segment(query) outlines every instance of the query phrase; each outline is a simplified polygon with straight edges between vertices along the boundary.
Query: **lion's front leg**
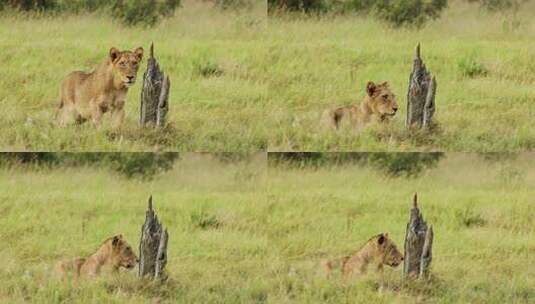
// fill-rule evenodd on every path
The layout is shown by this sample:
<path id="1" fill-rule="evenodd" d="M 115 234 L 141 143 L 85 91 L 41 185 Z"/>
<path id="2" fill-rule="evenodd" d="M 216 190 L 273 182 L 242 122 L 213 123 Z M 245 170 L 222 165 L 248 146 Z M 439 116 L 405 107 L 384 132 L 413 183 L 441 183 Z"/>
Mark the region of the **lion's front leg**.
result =
<path id="1" fill-rule="evenodd" d="M 123 123 L 125 117 L 125 113 L 124 108 L 125 101 L 124 100 L 122 101 L 116 102 L 111 112 L 112 126 L 113 128 L 117 129 L 121 127 Z"/>

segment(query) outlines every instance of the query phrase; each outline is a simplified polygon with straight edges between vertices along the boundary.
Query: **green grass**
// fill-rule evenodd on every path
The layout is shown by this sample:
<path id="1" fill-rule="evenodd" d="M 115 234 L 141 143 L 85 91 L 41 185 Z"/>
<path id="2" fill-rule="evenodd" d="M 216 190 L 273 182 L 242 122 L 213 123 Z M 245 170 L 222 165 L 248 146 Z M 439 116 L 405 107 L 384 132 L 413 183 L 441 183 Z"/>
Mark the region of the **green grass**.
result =
<path id="1" fill-rule="evenodd" d="M 77 302 L 92 303 L 143 303 L 147 301 L 184 302 L 215 302 L 222 297 L 228 302 L 245 301 L 264 291 L 264 278 L 269 276 L 269 243 L 257 210 L 265 205 L 265 195 L 260 186 L 265 185 L 265 154 L 253 156 L 250 160 L 232 164 L 222 164 L 208 156 L 184 155 L 175 165 L 175 169 L 150 182 L 128 180 L 109 171 L 89 168 L 56 170 L 17 168 L 0 170 L 0 181 L 13 191 L 0 192 L 1 228 L 0 238 L 5 245 L 0 250 L 0 256 L 4 262 L 0 274 L 0 302 L 67 303 Z M 135 249 L 139 243 L 139 231 L 145 217 L 147 198 L 151 194 L 158 217 L 169 231 L 168 266 L 171 282 L 153 291 L 136 279 L 136 271 L 123 271 L 117 276 L 105 276 L 99 280 L 82 283 L 78 286 L 65 285 L 51 278 L 53 265 L 60 259 L 90 254 L 109 236 L 121 233 Z M 200 224 L 196 217 L 200 212 L 215 217 L 221 224 L 216 228 Z M 33 191 L 27 191 L 30 184 Z"/>
<path id="2" fill-rule="evenodd" d="M 269 300 L 274 303 L 294 302 L 305 303 L 323 302 L 330 303 L 529 303 L 535 296 L 535 271 L 530 257 L 535 245 L 532 207 L 535 191 L 532 186 L 535 180 L 533 155 L 524 155 L 515 160 L 492 163 L 483 161 L 475 155 L 449 154 L 437 167 L 414 179 L 390 178 L 369 169 L 352 165 L 303 169 L 271 168 L 268 177 L 268 197 L 271 213 L 271 246 L 280 252 L 277 260 L 281 285 Z M 432 282 L 407 285 L 401 279 L 401 269 L 385 269 L 384 286 L 380 286 L 378 276 L 372 274 L 348 286 L 339 276 L 331 281 L 316 277 L 315 270 L 320 259 L 341 257 L 357 250 L 370 236 L 387 231 L 401 250 L 414 192 L 418 192 L 420 209 L 426 221 L 433 226 L 435 237 L 433 249 Z"/>
<path id="3" fill-rule="evenodd" d="M 261 154 L 237 163 L 221 163 L 208 155 L 186 154 L 175 165 L 174 169 L 150 181 L 129 180 L 110 171 L 96 168 L 56 169 L 17 167 L 0 169 L 0 182 L 6 190 L 0 193 L 0 242 L 5 245 L 0 248 L 1 269 L 0 301 L 8 303 L 30 302 L 35 303 L 143 303 L 152 302 L 175 303 L 483 303 L 529 303 L 535 296 L 535 269 L 532 265 L 532 253 L 535 248 L 533 204 L 535 176 L 534 155 L 521 155 L 516 159 L 489 163 L 474 155 L 449 154 L 437 167 L 414 179 L 390 178 L 368 168 L 354 165 L 297 169 L 271 166 L 266 173 L 266 156 Z M 60 259 L 89 254 L 108 236 L 120 233 L 136 248 L 147 200 L 151 193 L 154 198 L 154 205 L 160 219 L 169 230 L 168 266 L 169 282 L 159 288 L 139 281 L 135 271 L 123 271 L 117 275 L 105 274 L 95 281 L 83 281 L 78 285 L 64 284 L 51 277 L 51 268 Z M 388 231 L 401 250 L 412 194 L 419 192 L 421 211 L 435 232 L 431 281 L 407 284 L 401 280 L 401 269 L 386 268 L 383 278 L 373 272 L 353 282 L 345 282 L 339 277 L 328 280 L 316 275 L 316 268 L 321 258 L 342 256 L 355 250 L 373 234 Z"/>
<path id="4" fill-rule="evenodd" d="M 369 17 L 357 16 L 329 16 L 311 17 L 280 15 L 270 16 L 267 38 L 271 45 L 268 68 L 269 98 L 273 108 L 269 121 L 269 151 L 276 151 L 460 151 L 521 151 L 535 149 L 535 132 L 532 127 L 532 118 L 535 112 L 535 69 L 531 63 L 535 58 L 533 36 L 535 32 L 534 5 L 530 2 L 516 14 L 487 14 L 479 10 L 477 5 L 470 5 L 460 1 L 452 1 L 440 19 L 429 23 L 422 29 L 394 29 Z M 389 81 L 397 98 L 400 110 L 394 122 L 388 127 L 372 126 L 359 134 L 351 130 L 335 132 L 318 127 L 319 117 L 324 109 L 337 105 L 346 105 L 360 102 L 364 96 L 364 89 L 368 80 Z M 439 131 L 431 135 L 409 134 L 404 127 L 408 80 L 417 43 L 421 43 L 423 60 L 438 82 L 435 117 L 440 126 Z"/>
<path id="5" fill-rule="evenodd" d="M 535 149 L 535 132 L 531 126 L 535 112 L 535 71 L 533 65 L 535 44 L 531 38 L 535 32 L 534 5 L 530 2 L 516 14 L 488 14 L 462 1 L 453 1 L 440 19 L 429 23 L 421 29 L 394 29 L 370 17 L 352 15 L 309 17 L 285 14 L 267 17 L 265 1 L 259 1 L 253 10 L 237 12 L 217 10 L 206 2 L 189 0 L 177 11 L 176 16 L 151 29 L 127 28 L 99 14 L 31 18 L 4 12 L 0 19 L 0 42 L 2 49 L 0 79 L 0 106 L 4 109 L 0 123 L 3 133 L 0 142 L 1 150 L 92 151 L 149 151 L 158 150 L 191 151 L 447 151 L 522 151 Z M 125 125 L 121 131 L 112 130 L 105 119 L 102 129 L 96 129 L 90 124 L 65 128 L 55 127 L 52 122 L 61 79 L 72 70 L 90 70 L 105 57 L 111 45 L 127 50 L 142 45 L 148 50 L 149 42 L 155 42 L 157 60 L 171 79 L 169 127 L 163 131 L 143 130 L 138 127 L 140 80 L 128 94 Z M 372 125 L 360 133 L 348 129 L 335 132 L 318 127 L 320 113 L 328 107 L 361 102 L 367 80 L 389 81 L 401 107 L 396 119 L 388 126 Z M 423 59 L 438 81 L 437 110 L 435 117 L 440 127 L 432 134 L 411 134 L 405 130 L 407 80 L 412 67 L 414 48 L 419 41 L 422 45 Z"/>
<path id="6" fill-rule="evenodd" d="M 25 17 L 19 14 L 7 13 L 0 15 L 0 44 L 2 48 L 0 79 L 0 107 L 4 109 L 0 123 L 3 133 L 0 139 L 1 150 L 59 151 L 142 151 L 163 150 L 186 151 L 258 151 L 267 149 L 265 129 L 261 121 L 264 114 L 261 110 L 267 99 L 267 87 L 264 71 L 266 49 L 261 34 L 266 28 L 265 2 L 260 1 L 252 10 L 238 12 L 217 10 L 204 1 L 183 1 L 183 7 L 177 10 L 175 17 L 165 20 L 154 29 L 126 28 L 107 17 L 98 15 Z M 143 46 L 147 52 L 152 41 L 155 45 L 155 53 L 161 67 L 171 78 L 169 123 L 172 125 L 161 133 L 138 128 L 140 84 L 147 60 L 142 61 L 136 84 L 130 91 L 127 98 L 125 126 L 121 131 L 113 131 L 105 117 L 103 127 L 98 130 L 89 124 L 61 129 L 52 124 L 62 78 L 74 70 L 90 71 L 107 56 L 109 49 L 114 46 L 122 50 Z M 220 73 L 205 73 L 216 66 Z"/>

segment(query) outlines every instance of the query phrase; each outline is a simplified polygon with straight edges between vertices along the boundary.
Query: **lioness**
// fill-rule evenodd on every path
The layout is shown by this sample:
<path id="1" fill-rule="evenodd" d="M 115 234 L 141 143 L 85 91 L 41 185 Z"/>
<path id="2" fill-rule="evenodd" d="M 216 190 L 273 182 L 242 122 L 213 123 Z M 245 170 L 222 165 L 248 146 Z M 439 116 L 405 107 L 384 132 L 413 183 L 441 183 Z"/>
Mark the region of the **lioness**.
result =
<path id="1" fill-rule="evenodd" d="M 383 122 L 387 121 L 396 114 L 398 107 L 395 96 L 390 89 L 387 82 L 378 85 L 371 81 L 368 81 L 366 88 L 366 95 L 363 101 L 360 105 L 354 105 L 334 108 L 325 110 L 322 115 L 322 123 L 333 129 L 338 129 L 341 123 L 345 120 L 349 122 L 352 127 L 357 129 L 363 127 L 371 121 L 374 117 L 379 121 Z"/>
<path id="2" fill-rule="evenodd" d="M 60 102 L 56 114 L 56 118 L 61 126 L 73 123 L 82 123 L 90 118 L 97 127 L 100 124 L 102 116 L 106 112 L 111 111 L 114 126 L 117 127 L 121 125 L 124 118 L 124 106 L 128 89 L 135 83 L 140 61 L 142 60 L 143 54 L 143 48 L 139 47 L 134 51 L 120 51 L 114 47 L 112 47 L 106 60 L 97 66 L 93 72 L 87 73 L 80 71 L 73 72 L 66 76 L 62 83 L 60 91 Z"/>
<path id="3" fill-rule="evenodd" d="M 70 273 L 74 278 L 83 277 L 94 277 L 100 274 L 102 269 L 109 269 L 114 272 L 123 267 L 127 269 L 133 269 L 139 260 L 134 253 L 130 245 L 124 240 L 122 234 L 106 239 L 97 251 L 91 255 L 85 258 L 77 258 L 58 262 L 56 266 L 56 273 L 64 279 Z"/>
<path id="4" fill-rule="evenodd" d="M 335 267 L 340 267 L 344 277 L 350 277 L 366 273 L 369 265 L 371 264 L 375 266 L 377 270 L 382 271 L 384 264 L 388 265 L 392 267 L 397 267 L 403 260 L 403 256 L 399 251 L 393 241 L 388 238 L 388 233 L 382 233 L 369 239 L 364 246 L 352 255 L 344 257 L 340 259 L 332 260 L 326 260 L 322 262 L 323 271 L 328 275 L 330 275 Z"/>

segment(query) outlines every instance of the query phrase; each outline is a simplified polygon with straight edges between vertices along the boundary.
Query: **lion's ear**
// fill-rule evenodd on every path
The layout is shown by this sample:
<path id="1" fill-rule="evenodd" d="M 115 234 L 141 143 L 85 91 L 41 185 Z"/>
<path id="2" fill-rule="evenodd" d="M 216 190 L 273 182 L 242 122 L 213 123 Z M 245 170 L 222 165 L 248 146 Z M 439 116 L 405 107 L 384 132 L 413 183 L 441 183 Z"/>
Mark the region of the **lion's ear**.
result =
<path id="1" fill-rule="evenodd" d="M 380 234 L 378 239 L 378 243 L 379 245 L 383 245 L 386 239 L 386 236 L 384 234 Z"/>
<path id="2" fill-rule="evenodd" d="M 141 61 L 142 60 L 144 51 L 142 47 L 138 47 L 134 52 L 136 56 L 137 56 L 139 61 Z"/>
<path id="3" fill-rule="evenodd" d="M 377 88 L 376 84 L 372 81 L 370 81 L 367 83 L 366 90 L 367 94 L 371 97 L 375 93 Z"/>
<path id="4" fill-rule="evenodd" d="M 113 237 L 112 242 L 112 246 L 116 247 L 116 245 L 117 247 L 119 243 L 122 238 L 122 235 L 117 235 Z"/>
<path id="5" fill-rule="evenodd" d="M 389 85 L 388 81 L 386 81 L 382 83 L 381 86 L 386 87 L 390 86 Z"/>
<path id="6" fill-rule="evenodd" d="M 112 47 L 109 52 L 109 57 L 110 55 L 111 62 L 115 62 L 115 60 L 119 57 L 120 53 L 120 52 L 117 48 L 113 47 Z"/>

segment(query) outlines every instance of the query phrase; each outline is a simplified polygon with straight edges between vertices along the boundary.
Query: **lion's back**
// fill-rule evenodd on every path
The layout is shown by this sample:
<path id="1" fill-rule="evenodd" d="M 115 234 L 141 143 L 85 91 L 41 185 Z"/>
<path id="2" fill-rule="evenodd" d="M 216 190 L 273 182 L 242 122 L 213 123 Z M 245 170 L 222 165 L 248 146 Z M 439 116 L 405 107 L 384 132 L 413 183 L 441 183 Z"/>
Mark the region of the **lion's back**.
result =
<path id="1" fill-rule="evenodd" d="M 85 258 L 74 258 L 76 259 L 63 260 L 58 262 L 55 267 L 55 274 L 61 278 L 66 278 L 68 275 L 77 277 L 80 273 L 80 269 L 86 260 Z"/>
<path id="2" fill-rule="evenodd" d="M 90 81 L 90 77 L 91 73 L 87 73 L 82 71 L 75 71 L 70 73 L 63 79 L 62 86 L 62 90 L 76 90 L 89 81 Z"/>
<path id="3" fill-rule="evenodd" d="M 104 63 L 97 66 L 93 72 L 74 71 L 68 74 L 63 80 L 61 87 L 61 98 L 62 102 L 71 102 L 76 104 L 81 103 L 87 103 L 96 96 L 102 93 L 103 88 L 106 87 L 111 72 L 107 67 L 108 63 Z"/>
<path id="4" fill-rule="evenodd" d="M 320 121 L 321 125 L 334 129 L 338 129 L 343 122 L 350 122 L 352 119 L 351 115 L 353 114 L 352 111 L 354 111 L 353 106 L 341 106 L 337 107 L 334 107 L 324 110 L 321 116 Z"/>

